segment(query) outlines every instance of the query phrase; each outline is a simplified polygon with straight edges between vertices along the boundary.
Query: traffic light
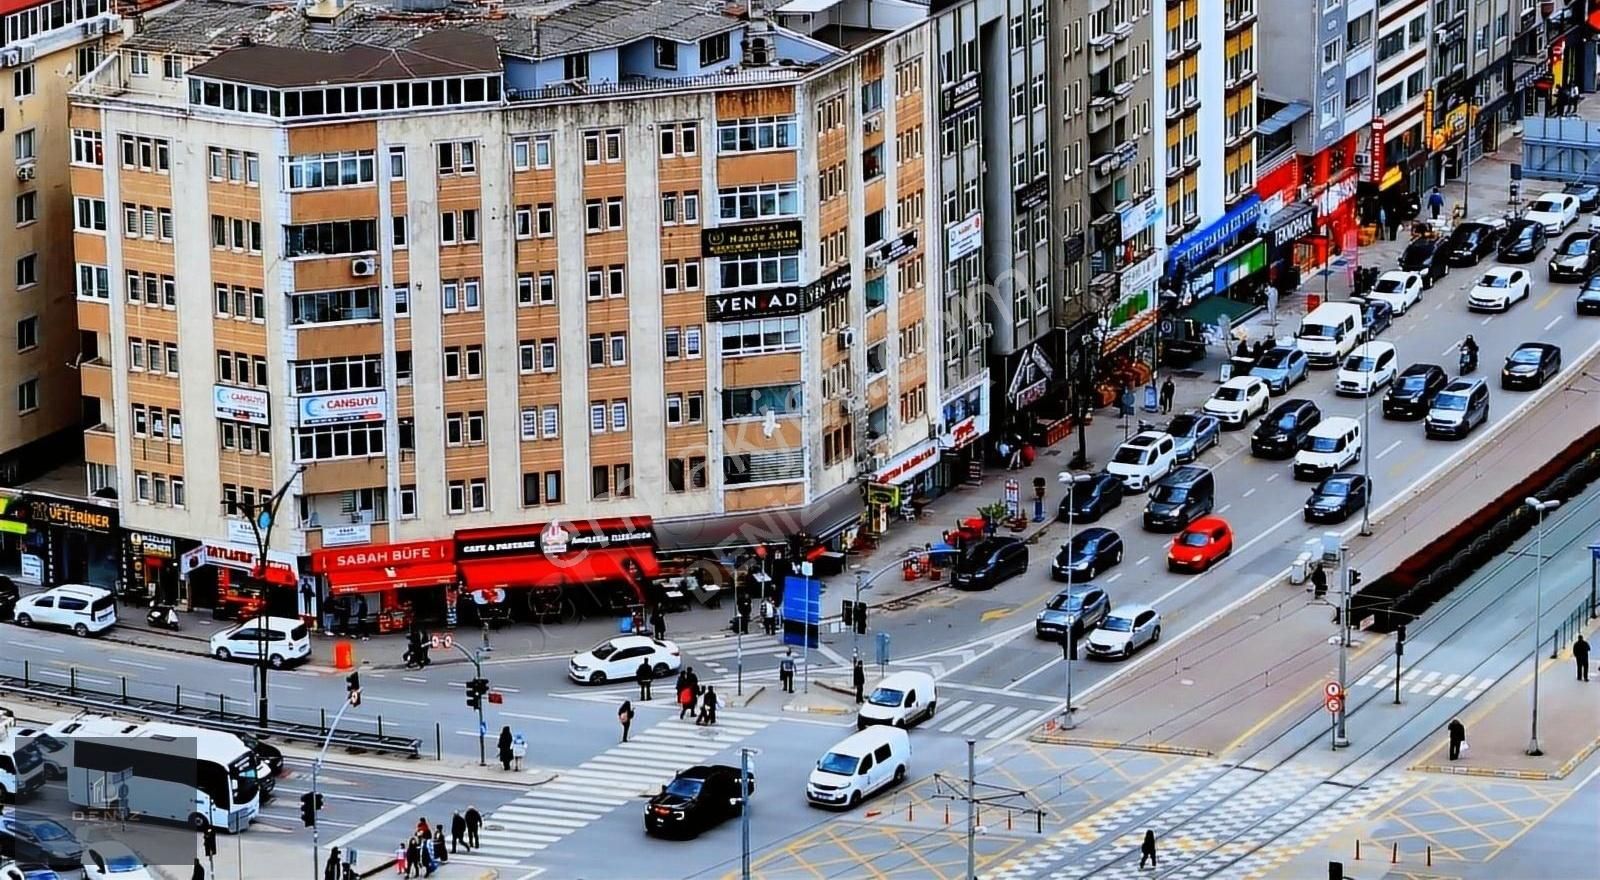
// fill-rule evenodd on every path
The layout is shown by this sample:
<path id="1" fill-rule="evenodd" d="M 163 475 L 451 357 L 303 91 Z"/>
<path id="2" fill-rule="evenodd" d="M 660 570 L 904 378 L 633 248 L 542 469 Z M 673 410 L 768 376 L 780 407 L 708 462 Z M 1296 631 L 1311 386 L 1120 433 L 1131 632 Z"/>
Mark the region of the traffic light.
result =
<path id="1" fill-rule="evenodd" d="M 1356 586 L 1360 584 L 1362 580 L 1362 576 L 1360 571 L 1351 567 L 1348 571 L 1348 585 L 1353 590 Z"/>
<path id="2" fill-rule="evenodd" d="M 1403 656 L 1406 637 L 1406 625 L 1400 624 L 1396 631 L 1396 641 L 1395 652 L 1397 656 Z"/>
<path id="3" fill-rule="evenodd" d="M 851 600 L 843 600 L 841 604 L 841 621 L 843 626 L 847 629 L 853 628 L 854 623 L 856 603 Z"/>
<path id="4" fill-rule="evenodd" d="M 301 795 L 301 814 L 303 825 L 307 827 L 312 827 L 316 825 L 316 817 L 323 804 L 323 796 L 319 793 L 307 792 Z"/>
<path id="5" fill-rule="evenodd" d="M 479 678 L 473 678 L 466 683 L 467 697 L 467 704 L 469 708 L 481 710 L 484 698 L 488 691 L 489 687 L 487 679 Z"/>
<path id="6" fill-rule="evenodd" d="M 361 700 L 361 689 L 358 671 L 354 671 L 346 678 L 347 686 L 347 699 L 351 707 L 359 707 Z"/>
<path id="7" fill-rule="evenodd" d="M 868 613 L 868 609 L 865 602 L 861 602 L 856 604 L 854 611 L 854 627 L 857 634 L 867 634 Z"/>

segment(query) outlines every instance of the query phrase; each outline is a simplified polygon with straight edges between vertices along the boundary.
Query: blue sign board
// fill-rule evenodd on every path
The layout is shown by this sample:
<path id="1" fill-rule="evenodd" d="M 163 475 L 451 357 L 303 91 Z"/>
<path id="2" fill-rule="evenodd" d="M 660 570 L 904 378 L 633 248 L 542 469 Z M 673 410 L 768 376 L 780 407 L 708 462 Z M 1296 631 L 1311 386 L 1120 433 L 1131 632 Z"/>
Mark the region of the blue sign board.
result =
<path id="1" fill-rule="evenodd" d="M 791 575 L 785 578 L 782 610 L 784 625 L 784 645 L 816 647 L 818 643 L 818 627 L 821 615 L 820 598 L 822 583 L 815 579 Z"/>
<path id="2" fill-rule="evenodd" d="M 1168 251 L 1168 269 L 1181 260 L 1185 261 L 1191 268 L 1220 247 L 1225 242 L 1242 231 L 1255 225 L 1263 205 L 1258 194 L 1253 194 L 1214 223 L 1186 237 Z"/>

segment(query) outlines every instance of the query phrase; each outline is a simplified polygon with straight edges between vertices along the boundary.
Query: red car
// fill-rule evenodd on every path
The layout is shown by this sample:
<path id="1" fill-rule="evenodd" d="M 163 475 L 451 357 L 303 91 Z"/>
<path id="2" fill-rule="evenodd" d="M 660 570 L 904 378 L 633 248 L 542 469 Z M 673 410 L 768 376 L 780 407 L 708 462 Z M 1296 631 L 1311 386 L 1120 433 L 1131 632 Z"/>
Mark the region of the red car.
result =
<path id="1" fill-rule="evenodd" d="M 1228 523 L 1219 516 L 1206 516 L 1196 520 L 1174 538 L 1169 551 L 1168 564 L 1169 570 L 1205 571 L 1218 561 L 1231 553 L 1233 549 L 1233 533 Z"/>

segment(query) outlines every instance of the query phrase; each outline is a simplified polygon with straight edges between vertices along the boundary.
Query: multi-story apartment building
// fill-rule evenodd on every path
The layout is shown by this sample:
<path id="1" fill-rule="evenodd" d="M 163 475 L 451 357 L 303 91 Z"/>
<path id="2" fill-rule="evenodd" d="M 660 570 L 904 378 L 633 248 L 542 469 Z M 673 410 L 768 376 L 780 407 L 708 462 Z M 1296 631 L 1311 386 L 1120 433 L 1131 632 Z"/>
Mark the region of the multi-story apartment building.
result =
<path id="1" fill-rule="evenodd" d="M 1465 0 L 1440 0 L 1430 3 L 1381 0 L 1377 9 L 1373 119 L 1368 147 L 1368 179 L 1386 193 L 1418 192 L 1427 182 L 1428 137 L 1424 134 L 1424 113 L 1433 83 L 1466 68 Z"/>
<path id="2" fill-rule="evenodd" d="M 104 228 L 108 221 L 103 204 L 74 201 L 68 183 L 69 138 L 64 120 L 68 89 L 100 62 L 107 41 L 120 32 L 120 19 L 104 0 L 3 0 L 0 4 L 0 392 L 0 484 L 14 484 L 68 458 L 77 446 L 80 408 L 75 359 L 80 351 L 75 328 L 73 294 L 77 278 L 70 249 L 59 245 L 70 238 L 73 228 Z"/>
<path id="3" fill-rule="evenodd" d="M 627 547 L 654 536 L 664 549 L 831 533 L 855 522 L 865 481 L 903 493 L 928 479 L 939 456 L 940 390 L 969 374 L 943 370 L 940 282 L 950 209 L 935 195 L 939 65 L 924 6 L 849 0 L 772 13 L 677 0 L 603 0 L 420 13 L 364 5 L 308 7 L 188 0 L 153 16 L 74 94 L 73 127 L 75 195 L 108 205 L 109 229 L 77 232 L 77 262 L 98 281 L 78 294 L 79 321 L 106 363 L 84 392 L 101 405 L 88 454 L 119 486 L 126 528 L 176 540 L 193 600 L 229 597 L 254 555 L 249 524 L 237 516 L 285 489 L 266 576 L 289 585 L 322 574 L 334 593 L 376 591 L 386 613 L 401 583 L 422 607 L 450 594 L 457 575 L 468 590 L 630 576 L 654 560 L 592 551 L 581 568 L 564 564 L 570 550 Z"/>

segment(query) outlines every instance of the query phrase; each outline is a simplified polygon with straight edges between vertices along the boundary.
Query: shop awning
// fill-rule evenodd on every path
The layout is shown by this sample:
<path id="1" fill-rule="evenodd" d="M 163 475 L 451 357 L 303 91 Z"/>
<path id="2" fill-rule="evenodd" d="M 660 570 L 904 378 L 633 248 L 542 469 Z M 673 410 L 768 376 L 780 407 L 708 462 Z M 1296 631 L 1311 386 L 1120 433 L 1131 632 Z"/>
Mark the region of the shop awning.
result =
<path id="1" fill-rule="evenodd" d="M 671 521 L 655 521 L 657 540 L 661 552 L 671 554 L 737 550 L 766 544 L 785 543 L 793 535 L 805 533 L 820 541 L 837 535 L 860 517 L 863 507 L 860 489 L 855 483 L 848 483 L 804 507 Z"/>
<path id="2" fill-rule="evenodd" d="M 377 569 L 353 569 L 330 572 L 326 576 L 329 583 L 329 594 L 334 596 L 354 593 L 378 591 L 393 588 L 431 587 L 453 583 L 457 577 L 455 563 L 437 562 Z"/>
<path id="3" fill-rule="evenodd" d="M 1294 123 L 1310 114 L 1311 110 L 1309 103 L 1301 101 L 1293 101 L 1278 110 L 1259 123 L 1256 130 L 1257 136 L 1271 136 L 1277 134 Z"/>
<path id="4" fill-rule="evenodd" d="M 469 591 L 503 588 L 542 588 L 601 582 L 623 582 L 642 587 L 642 581 L 661 575 L 659 564 L 649 547 L 576 552 L 554 556 L 531 554 L 459 562 L 460 573 Z"/>

